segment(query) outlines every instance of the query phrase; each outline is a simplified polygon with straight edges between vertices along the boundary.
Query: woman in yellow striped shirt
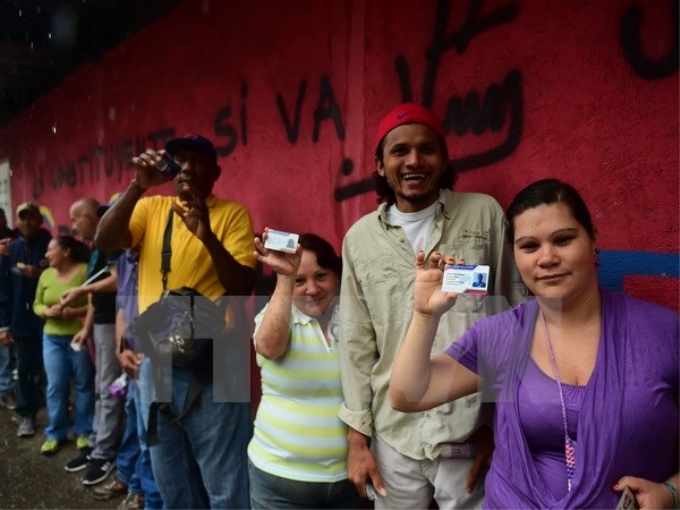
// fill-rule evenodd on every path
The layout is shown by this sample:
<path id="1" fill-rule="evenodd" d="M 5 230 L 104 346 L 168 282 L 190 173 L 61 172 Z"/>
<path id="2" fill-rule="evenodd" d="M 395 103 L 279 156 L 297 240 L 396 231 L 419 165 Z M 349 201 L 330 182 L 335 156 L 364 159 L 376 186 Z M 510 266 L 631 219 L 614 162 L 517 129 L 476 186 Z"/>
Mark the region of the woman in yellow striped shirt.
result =
<path id="1" fill-rule="evenodd" d="M 270 266 L 277 276 L 275 289 L 268 304 L 257 316 L 254 340 L 262 381 L 262 397 L 255 422 L 254 436 L 248 448 L 251 504 L 252 509 L 315 508 L 363 508 L 364 502 L 347 478 L 347 428 L 338 417 L 342 396 L 337 346 L 336 299 L 340 284 L 341 261 L 330 243 L 315 234 L 301 234 L 295 254 L 264 249 L 268 233 L 266 228 L 262 240 L 256 239 L 256 256 L 259 261 Z"/>

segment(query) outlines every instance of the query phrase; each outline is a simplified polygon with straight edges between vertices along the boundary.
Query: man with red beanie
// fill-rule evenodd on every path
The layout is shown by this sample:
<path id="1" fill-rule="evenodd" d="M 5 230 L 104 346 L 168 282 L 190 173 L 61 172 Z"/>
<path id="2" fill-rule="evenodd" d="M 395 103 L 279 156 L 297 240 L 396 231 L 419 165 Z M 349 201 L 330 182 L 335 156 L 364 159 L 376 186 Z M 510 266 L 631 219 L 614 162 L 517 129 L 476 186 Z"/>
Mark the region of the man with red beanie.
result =
<path id="1" fill-rule="evenodd" d="M 482 467 L 489 461 L 494 444 L 488 424 L 491 418 L 479 394 L 425 412 L 406 414 L 391 409 L 389 397 L 389 382 L 392 365 L 400 343 L 409 325 L 415 275 L 415 255 L 422 250 L 428 259 L 431 253 L 437 251 L 468 264 L 490 265 L 488 296 L 461 295 L 452 310 L 443 317 L 433 348 L 433 354 L 440 352 L 480 318 L 498 312 L 505 305 L 521 301 L 523 287 L 515 270 L 511 252 L 504 243 L 503 211 L 497 201 L 485 194 L 452 192 L 457 177 L 455 171 L 448 163 L 448 151 L 441 121 L 431 110 L 408 102 L 399 106 L 381 120 L 377 128 L 374 175 L 379 206 L 377 210 L 363 217 L 350 228 L 343 242 L 343 268 L 340 309 L 341 313 L 340 340 L 342 386 L 345 400 L 339 415 L 350 426 L 348 466 L 349 477 L 363 496 L 367 494 L 367 483 L 375 488 L 375 508 L 428 508 L 434 497 L 440 509 L 480 508 L 483 497 Z"/>

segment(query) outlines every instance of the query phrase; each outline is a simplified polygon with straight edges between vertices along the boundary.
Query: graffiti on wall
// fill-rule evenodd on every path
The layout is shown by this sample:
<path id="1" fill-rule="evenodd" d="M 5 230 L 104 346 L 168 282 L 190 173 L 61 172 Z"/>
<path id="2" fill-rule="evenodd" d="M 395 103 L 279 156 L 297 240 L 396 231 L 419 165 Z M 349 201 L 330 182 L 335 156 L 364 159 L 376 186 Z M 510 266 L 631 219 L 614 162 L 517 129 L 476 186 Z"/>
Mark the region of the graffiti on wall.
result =
<path id="1" fill-rule="evenodd" d="M 62 165 L 51 167 L 46 170 L 39 165 L 33 181 L 32 195 L 34 200 L 39 200 L 46 190 L 46 185 L 51 190 L 56 191 L 66 188 L 75 188 L 83 186 L 93 185 L 105 178 L 109 179 L 113 178 L 118 183 L 122 182 L 126 172 L 132 169 L 131 158 L 149 147 L 162 147 L 166 141 L 174 136 L 175 132 L 174 128 L 163 128 L 139 137 L 126 139 L 117 144 L 109 146 L 101 145 L 93 146 L 75 159 Z"/>
<path id="2" fill-rule="evenodd" d="M 46 170 L 38 165 L 33 185 L 33 199 L 37 201 L 48 190 L 57 191 L 66 187 L 74 189 L 78 187 L 97 184 L 103 177 L 119 184 L 128 177 L 127 173 L 133 170 L 131 158 L 148 148 L 161 149 L 168 140 L 176 136 L 176 129 L 172 127 L 164 127 L 142 136 L 126 139 L 112 146 L 98 145 L 92 147 L 74 160 L 58 166 L 51 167 Z M 230 105 L 219 107 L 214 116 L 215 145 L 218 155 L 223 157 L 231 155 L 239 145 L 246 147 L 248 143 L 248 131 L 246 99 L 248 94 L 248 82 L 242 82 L 240 89 L 242 103 L 236 115 Z M 339 104 L 335 97 L 329 75 L 322 74 L 319 81 L 319 95 L 316 106 L 312 113 L 313 128 L 312 139 L 314 143 L 318 142 L 323 124 L 330 123 L 334 128 L 339 141 L 346 137 Z M 292 109 L 287 106 L 283 93 L 276 93 L 276 102 L 282 125 L 290 145 L 298 143 L 303 103 L 306 98 L 307 81 L 303 79 L 300 83 L 295 103 Z M 342 168 L 346 172 L 354 166 L 350 159 L 342 162 Z"/>
<path id="3" fill-rule="evenodd" d="M 501 83 L 492 83 L 482 92 L 472 91 L 463 96 L 455 95 L 449 98 L 442 117 L 446 133 L 453 133 L 460 137 L 468 135 L 481 136 L 506 130 L 507 138 L 498 145 L 451 162 L 460 171 L 470 170 L 495 163 L 509 156 L 520 143 L 522 128 L 522 109 L 521 73 L 515 69 L 508 71 Z M 33 198 L 37 201 L 46 190 L 46 186 L 55 191 L 65 187 L 75 188 L 87 184 L 94 184 L 104 177 L 121 183 L 132 169 L 130 161 L 133 156 L 148 147 L 159 148 L 176 133 L 175 128 L 167 127 L 133 139 L 127 139 L 112 147 L 97 145 L 73 161 L 44 172 L 40 168 L 33 189 Z M 517 5 L 511 4 L 500 7 L 482 16 L 480 12 L 483 2 L 479 0 L 471 2 L 463 24 L 459 29 L 451 33 L 445 31 L 451 16 L 449 0 L 438 0 L 431 41 L 425 52 L 425 70 L 421 103 L 427 106 L 432 105 L 442 60 L 447 53 L 453 51 L 462 56 L 474 38 L 501 25 L 512 22 L 517 16 Z M 240 104 L 235 108 L 230 105 L 219 106 L 214 116 L 214 129 L 218 154 L 223 157 L 230 155 L 240 146 L 248 146 L 248 119 L 247 102 L 250 84 L 244 80 L 239 89 Z M 324 122 L 331 125 L 338 140 L 343 141 L 346 135 L 341 108 L 334 92 L 330 76 L 324 72 L 319 79 L 318 98 L 311 114 L 313 125 L 311 138 L 314 143 L 318 142 Z M 301 79 L 294 99 L 279 91 L 274 95 L 279 117 L 288 142 L 292 145 L 298 143 L 304 104 L 308 99 L 308 80 Z M 396 75 L 404 101 L 414 101 L 411 80 L 411 70 L 405 58 L 400 55 L 395 58 Z M 334 191 L 334 199 L 339 202 L 373 190 L 372 178 L 339 187 Z M 340 172 L 346 177 L 351 175 L 355 166 L 352 159 L 346 157 L 339 163 Z"/>
<path id="4" fill-rule="evenodd" d="M 497 78 L 447 96 L 442 94 L 448 80 L 456 80 L 456 63 L 464 59 L 469 48 L 479 42 L 479 37 L 516 23 L 521 14 L 519 2 L 500 2 L 488 9 L 483 0 L 460 2 L 449 0 L 434 0 L 436 8 L 430 32 L 419 57 L 399 55 L 393 58 L 394 79 L 403 101 L 417 101 L 430 108 L 436 104 L 447 134 L 460 138 L 475 137 L 475 152 L 452 160 L 452 164 L 459 172 L 471 171 L 503 161 L 516 152 L 523 140 L 525 102 L 523 80 L 530 75 L 515 67 L 501 68 Z M 661 80 L 678 72 L 678 0 L 667 0 L 662 3 L 640 5 L 632 2 L 611 17 L 619 29 L 617 42 L 621 49 L 620 57 L 640 79 Z M 271 119 L 280 127 L 281 141 L 294 146 L 304 141 L 319 142 L 321 135 L 331 133 L 339 142 L 347 139 L 346 114 L 337 98 L 331 74 L 320 70 L 318 75 L 303 75 L 290 89 L 273 91 Z M 47 192 L 95 186 L 102 181 L 119 184 L 129 179 L 132 170 L 131 157 L 149 147 L 159 149 L 176 134 L 176 127 L 164 126 L 147 133 L 137 135 L 109 145 L 93 145 L 73 160 L 53 167 L 39 166 L 33 180 L 33 197 L 36 201 Z M 237 86 L 236 100 L 230 105 L 220 101 L 211 115 L 218 155 L 225 157 L 251 145 L 253 138 L 248 108 L 253 96 L 249 81 L 243 80 Z M 651 8 L 668 10 L 672 16 L 673 43 L 664 55 L 654 55 L 646 49 L 644 37 L 645 22 Z M 340 174 L 339 184 L 333 191 L 335 202 L 342 202 L 373 191 L 373 178 L 355 178 L 355 162 L 344 154 L 337 167 Z M 273 285 L 273 277 L 260 269 L 257 280 L 262 282 L 262 293 Z M 58 232 L 69 232 L 69 226 L 57 225 Z M 303 133 L 308 133 L 309 140 L 303 140 Z M 309 132 L 302 128 L 312 126 Z"/>
<path id="5" fill-rule="evenodd" d="M 644 19 L 644 11 L 639 5 L 633 4 L 623 11 L 620 24 L 620 42 L 624 57 L 638 77 L 648 80 L 661 80 L 678 71 L 680 63 L 679 18 L 680 12 L 678 0 L 668 0 L 674 32 L 673 39 L 668 55 L 655 59 L 647 56 L 642 43 L 641 30 Z"/>
<path id="6" fill-rule="evenodd" d="M 520 143 L 523 119 L 523 103 L 520 70 L 513 69 L 508 71 L 502 82 L 490 84 L 483 92 L 471 91 L 464 96 L 456 95 L 448 98 L 445 110 L 442 116 L 443 126 L 446 134 L 453 132 L 456 136 L 461 137 L 471 134 L 478 137 L 507 130 L 506 139 L 485 150 L 451 161 L 451 165 L 459 171 L 472 170 L 496 163 L 511 155 Z M 518 12 L 517 4 L 508 4 L 481 15 L 483 0 L 473 0 L 470 4 L 462 26 L 457 30 L 447 33 L 447 27 L 450 23 L 452 2 L 448 0 L 438 0 L 431 42 L 425 51 L 425 67 L 421 103 L 428 108 L 433 108 L 437 79 L 440 74 L 442 61 L 448 52 L 454 51 L 462 56 L 474 38 L 516 19 Z M 415 102 L 409 64 L 404 56 L 400 55 L 395 58 L 395 69 L 404 102 Z M 334 195 L 337 201 L 347 200 L 360 194 L 373 191 L 372 176 L 362 180 L 336 189 Z M 447 72 L 455 73 L 454 69 Z"/>
<path id="7" fill-rule="evenodd" d="M 445 104 L 442 115 L 445 132 L 460 137 L 468 136 L 487 137 L 492 145 L 483 150 L 450 162 L 459 171 L 468 171 L 497 163 L 510 156 L 521 143 L 523 120 L 522 72 L 517 69 L 509 69 L 500 83 L 491 83 L 482 90 L 472 90 L 465 94 L 442 98 Z M 420 100 L 423 105 L 433 107 L 438 80 L 442 75 L 455 76 L 455 68 L 442 68 L 443 59 L 452 53 L 461 58 L 476 38 L 515 21 L 520 13 L 516 3 L 502 5 L 483 13 L 484 0 L 470 0 L 466 12 L 455 12 L 461 3 L 448 0 L 437 0 L 430 41 L 423 53 L 424 67 Z M 90 147 L 82 154 L 65 164 L 46 168 L 38 164 L 33 182 L 33 199 L 38 201 L 45 192 L 94 185 L 104 179 L 122 182 L 132 170 L 131 157 L 148 147 L 161 148 L 177 131 L 172 127 L 162 127 L 147 134 L 123 140 L 111 146 L 97 145 Z M 323 72 L 318 80 L 318 97 L 310 99 L 308 78 L 301 79 L 296 92 L 287 95 L 282 91 L 275 92 L 275 102 L 279 120 L 287 141 L 292 145 L 298 144 L 303 114 L 310 115 L 313 126 L 311 138 L 314 143 L 318 142 L 324 122 L 330 124 L 338 140 L 345 140 L 346 132 L 340 105 L 333 90 L 331 77 Z M 648 80 L 659 80 L 679 71 L 679 3 L 675 0 L 668 0 L 673 40 L 667 55 L 656 58 L 649 57 L 645 51 L 641 33 L 645 19 L 645 11 L 640 5 L 633 3 L 621 12 L 619 34 L 622 56 L 638 77 Z M 232 154 L 239 146 L 248 146 L 248 110 L 249 82 L 243 81 L 239 88 L 240 105 L 224 105 L 217 108 L 213 123 L 218 154 L 224 157 Z M 395 75 L 403 101 L 415 101 L 412 66 L 402 54 L 394 59 Z M 373 191 L 372 177 L 361 180 L 334 189 L 334 199 L 339 202 Z M 350 177 L 355 167 L 353 160 L 346 156 L 338 166 L 343 177 Z M 306 114 L 303 106 L 310 101 L 317 101 L 312 111 Z M 463 19 L 456 31 L 447 29 L 457 19 Z M 497 143 L 496 133 L 505 132 L 505 139 Z"/>

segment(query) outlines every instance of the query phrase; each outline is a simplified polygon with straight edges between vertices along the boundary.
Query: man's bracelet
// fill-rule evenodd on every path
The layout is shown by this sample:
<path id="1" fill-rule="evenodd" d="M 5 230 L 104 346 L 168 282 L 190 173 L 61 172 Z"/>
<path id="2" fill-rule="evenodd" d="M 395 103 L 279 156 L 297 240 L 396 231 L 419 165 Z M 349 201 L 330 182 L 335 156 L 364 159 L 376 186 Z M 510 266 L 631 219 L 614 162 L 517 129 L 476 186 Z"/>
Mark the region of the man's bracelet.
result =
<path id="1" fill-rule="evenodd" d="M 664 482 L 663 485 L 671 492 L 673 499 L 673 508 L 677 510 L 680 509 L 680 500 L 679 500 L 677 488 L 673 485 L 667 482 Z"/>

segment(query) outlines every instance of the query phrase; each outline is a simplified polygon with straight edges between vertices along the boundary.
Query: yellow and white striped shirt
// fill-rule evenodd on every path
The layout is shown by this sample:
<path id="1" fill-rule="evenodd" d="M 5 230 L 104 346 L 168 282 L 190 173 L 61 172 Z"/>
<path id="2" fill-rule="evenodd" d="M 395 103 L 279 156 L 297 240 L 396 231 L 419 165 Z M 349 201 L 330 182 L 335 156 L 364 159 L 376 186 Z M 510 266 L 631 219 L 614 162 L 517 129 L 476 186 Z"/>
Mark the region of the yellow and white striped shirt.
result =
<path id="1" fill-rule="evenodd" d="M 339 409 L 343 400 L 340 379 L 340 369 L 337 342 L 332 319 L 328 334 L 332 340 L 330 348 L 326 342 L 318 321 L 293 307 L 291 314 L 291 337 L 286 353 L 278 359 L 269 360 L 257 354 L 257 362 L 261 369 L 262 396 L 256 416 L 254 435 L 248 447 L 249 458 L 258 469 L 276 476 L 298 481 L 333 483 L 347 478 L 347 427 L 339 418 Z M 255 318 L 257 332 L 266 312 L 266 306 Z"/>

